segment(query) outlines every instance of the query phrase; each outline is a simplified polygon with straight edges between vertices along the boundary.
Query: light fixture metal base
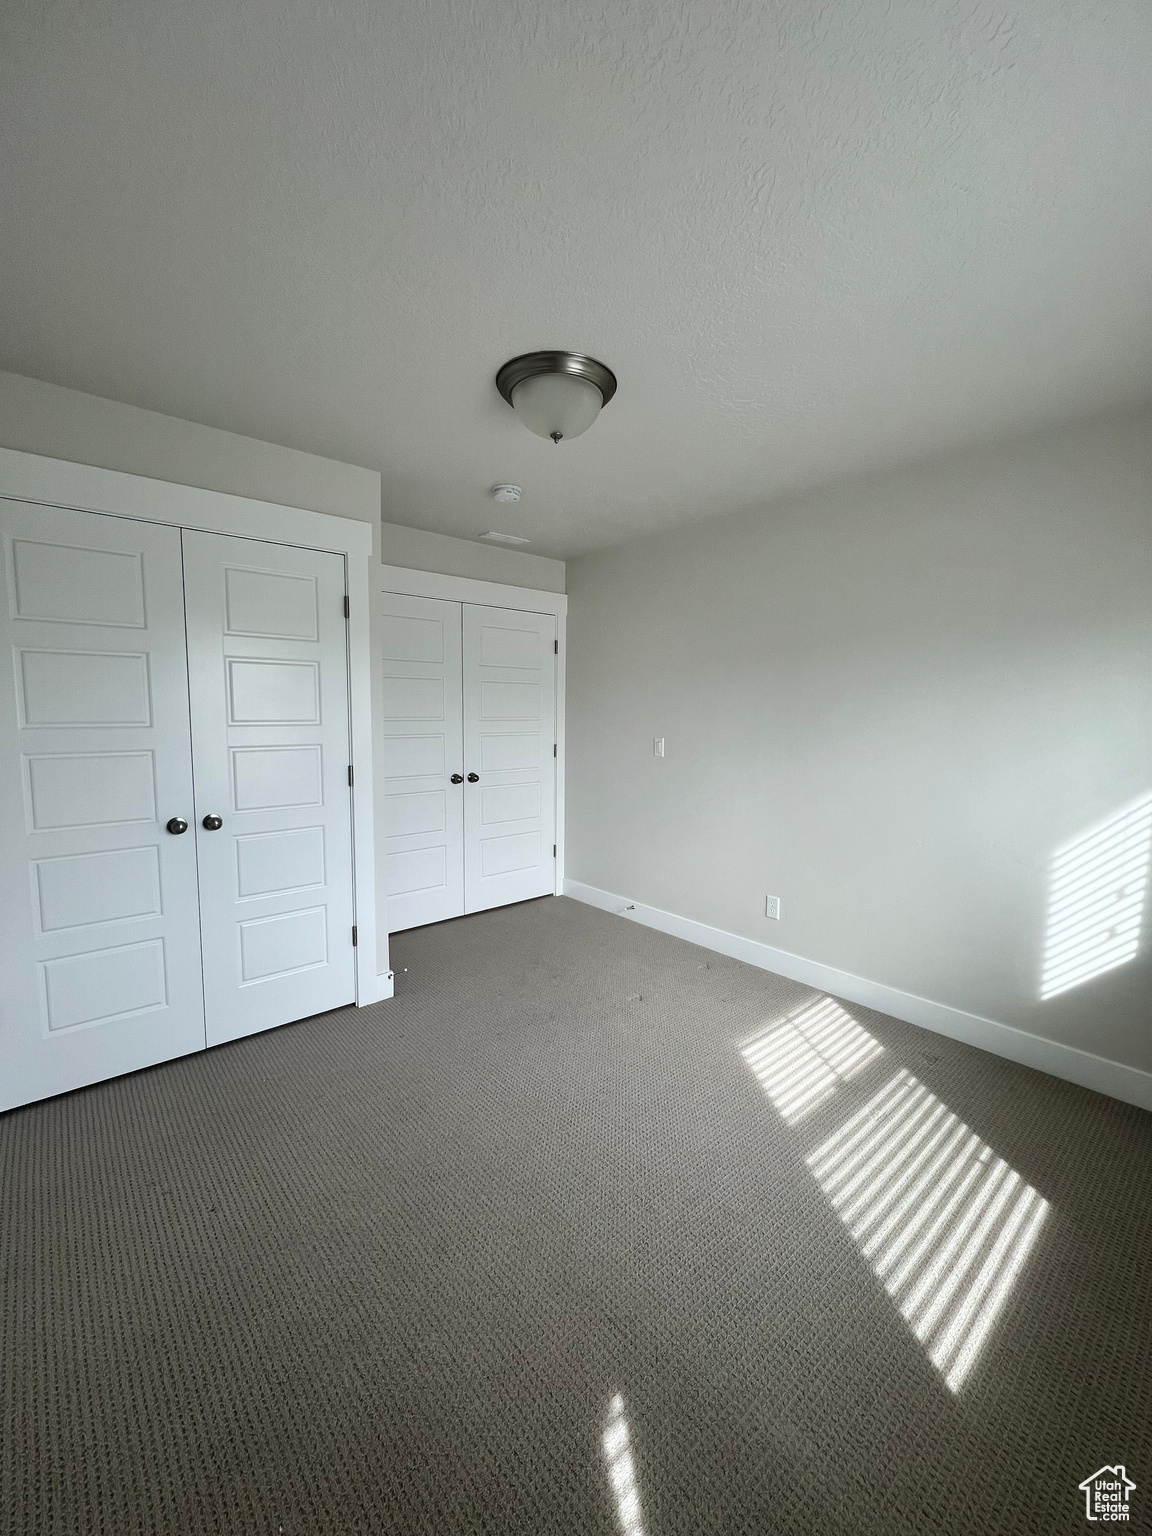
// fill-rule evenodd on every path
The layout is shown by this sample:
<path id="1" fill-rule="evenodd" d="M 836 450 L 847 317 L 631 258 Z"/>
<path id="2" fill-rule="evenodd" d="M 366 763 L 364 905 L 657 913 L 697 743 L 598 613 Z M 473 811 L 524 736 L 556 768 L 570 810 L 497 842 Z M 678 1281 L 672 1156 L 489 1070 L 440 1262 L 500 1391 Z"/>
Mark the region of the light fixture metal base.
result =
<path id="1" fill-rule="evenodd" d="M 616 376 L 606 365 L 586 355 L 562 351 L 538 351 L 516 357 L 503 364 L 496 376 L 497 389 L 508 404 L 512 405 L 512 394 L 517 385 L 530 378 L 547 374 L 568 374 L 587 380 L 599 390 L 604 406 L 612 399 L 617 387 Z"/>

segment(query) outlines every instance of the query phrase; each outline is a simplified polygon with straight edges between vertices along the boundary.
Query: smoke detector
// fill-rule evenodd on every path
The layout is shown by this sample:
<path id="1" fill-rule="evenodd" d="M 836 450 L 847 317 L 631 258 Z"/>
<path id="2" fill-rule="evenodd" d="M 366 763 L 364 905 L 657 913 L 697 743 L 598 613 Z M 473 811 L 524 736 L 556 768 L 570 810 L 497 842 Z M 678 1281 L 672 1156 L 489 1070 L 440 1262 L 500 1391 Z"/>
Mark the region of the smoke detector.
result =
<path id="1" fill-rule="evenodd" d="M 511 503 L 518 502 L 521 498 L 522 492 L 520 487 L 512 484 L 498 484 L 492 488 L 490 495 L 499 503 Z"/>

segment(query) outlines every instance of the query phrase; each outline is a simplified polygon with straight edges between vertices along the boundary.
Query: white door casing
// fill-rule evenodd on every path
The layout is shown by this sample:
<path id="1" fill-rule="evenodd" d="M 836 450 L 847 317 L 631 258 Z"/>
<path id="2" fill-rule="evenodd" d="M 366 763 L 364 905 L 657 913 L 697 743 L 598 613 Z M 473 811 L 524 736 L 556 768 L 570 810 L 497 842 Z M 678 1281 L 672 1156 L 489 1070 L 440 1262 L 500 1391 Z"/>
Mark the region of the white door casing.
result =
<path id="1" fill-rule="evenodd" d="M 355 996 L 348 691 L 344 558 L 336 554 L 184 529 L 184 570 L 201 916 L 207 1044 L 212 1045 L 353 1002 Z M 221 819 L 218 829 L 205 824 L 205 817 Z"/>
<path id="2" fill-rule="evenodd" d="M 465 912 L 470 912 L 553 893 L 555 886 L 556 619 L 553 615 L 467 603 L 463 604 L 463 644 L 465 776 L 464 822 Z"/>
<path id="3" fill-rule="evenodd" d="M 144 522 L 5 500 L 0 503 L 4 569 L 3 598 L 7 661 L 0 670 L 0 806 L 4 851 L 0 863 L 0 1109 L 38 1099 L 200 1049 L 205 1044 L 179 529 Z M 183 835 L 165 830 L 177 817 L 190 825 Z"/>
<path id="4" fill-rule="evenodd" d="M 389 932 L 456 917 L 464 911 L 461 604 L 385 593 L 378 612 L 377 647 L 380 660 L 378 767 L 383 793 L 383 839 Z"/>

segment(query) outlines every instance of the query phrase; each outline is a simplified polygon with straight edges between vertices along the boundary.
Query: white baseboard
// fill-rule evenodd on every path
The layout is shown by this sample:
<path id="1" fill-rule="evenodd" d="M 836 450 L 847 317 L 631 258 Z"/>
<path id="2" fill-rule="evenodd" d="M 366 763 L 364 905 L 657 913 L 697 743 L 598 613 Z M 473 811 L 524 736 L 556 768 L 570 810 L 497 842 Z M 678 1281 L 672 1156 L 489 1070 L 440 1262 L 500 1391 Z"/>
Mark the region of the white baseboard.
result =
<path id="1" fill-rule="evenodd" d="M 564 894 L 601 909 L 946 1036 L 1148 1110 L 1152 1110 L 1152 1073 L 1148 1072 L 834 968 L 754 940 L 748 939 L 570 879 L 564 881 Z"/>
<path id="2" fill-rule="evenodd" d="M 394 973 L 391 971 L 378 975 L 365 991 L 357 997 L 357 1007 L 369 1006 L 374 1003 L 392 998 L 394 994 Z"/>

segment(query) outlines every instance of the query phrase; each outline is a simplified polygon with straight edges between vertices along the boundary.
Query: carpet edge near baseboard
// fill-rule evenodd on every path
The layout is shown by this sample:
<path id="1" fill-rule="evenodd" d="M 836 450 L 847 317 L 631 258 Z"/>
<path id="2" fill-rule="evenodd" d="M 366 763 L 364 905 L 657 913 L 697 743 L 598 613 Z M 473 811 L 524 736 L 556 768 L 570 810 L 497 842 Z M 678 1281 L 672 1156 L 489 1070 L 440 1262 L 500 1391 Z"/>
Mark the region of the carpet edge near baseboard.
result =
<path id="1" fill-rule="evenodd" d="M 1152 1111 L 1152 1073 L 881 983 L 572 879 L 564 879 L 563 894 L 581 902 L 872 1009 L 1148 1111 Z"/>

